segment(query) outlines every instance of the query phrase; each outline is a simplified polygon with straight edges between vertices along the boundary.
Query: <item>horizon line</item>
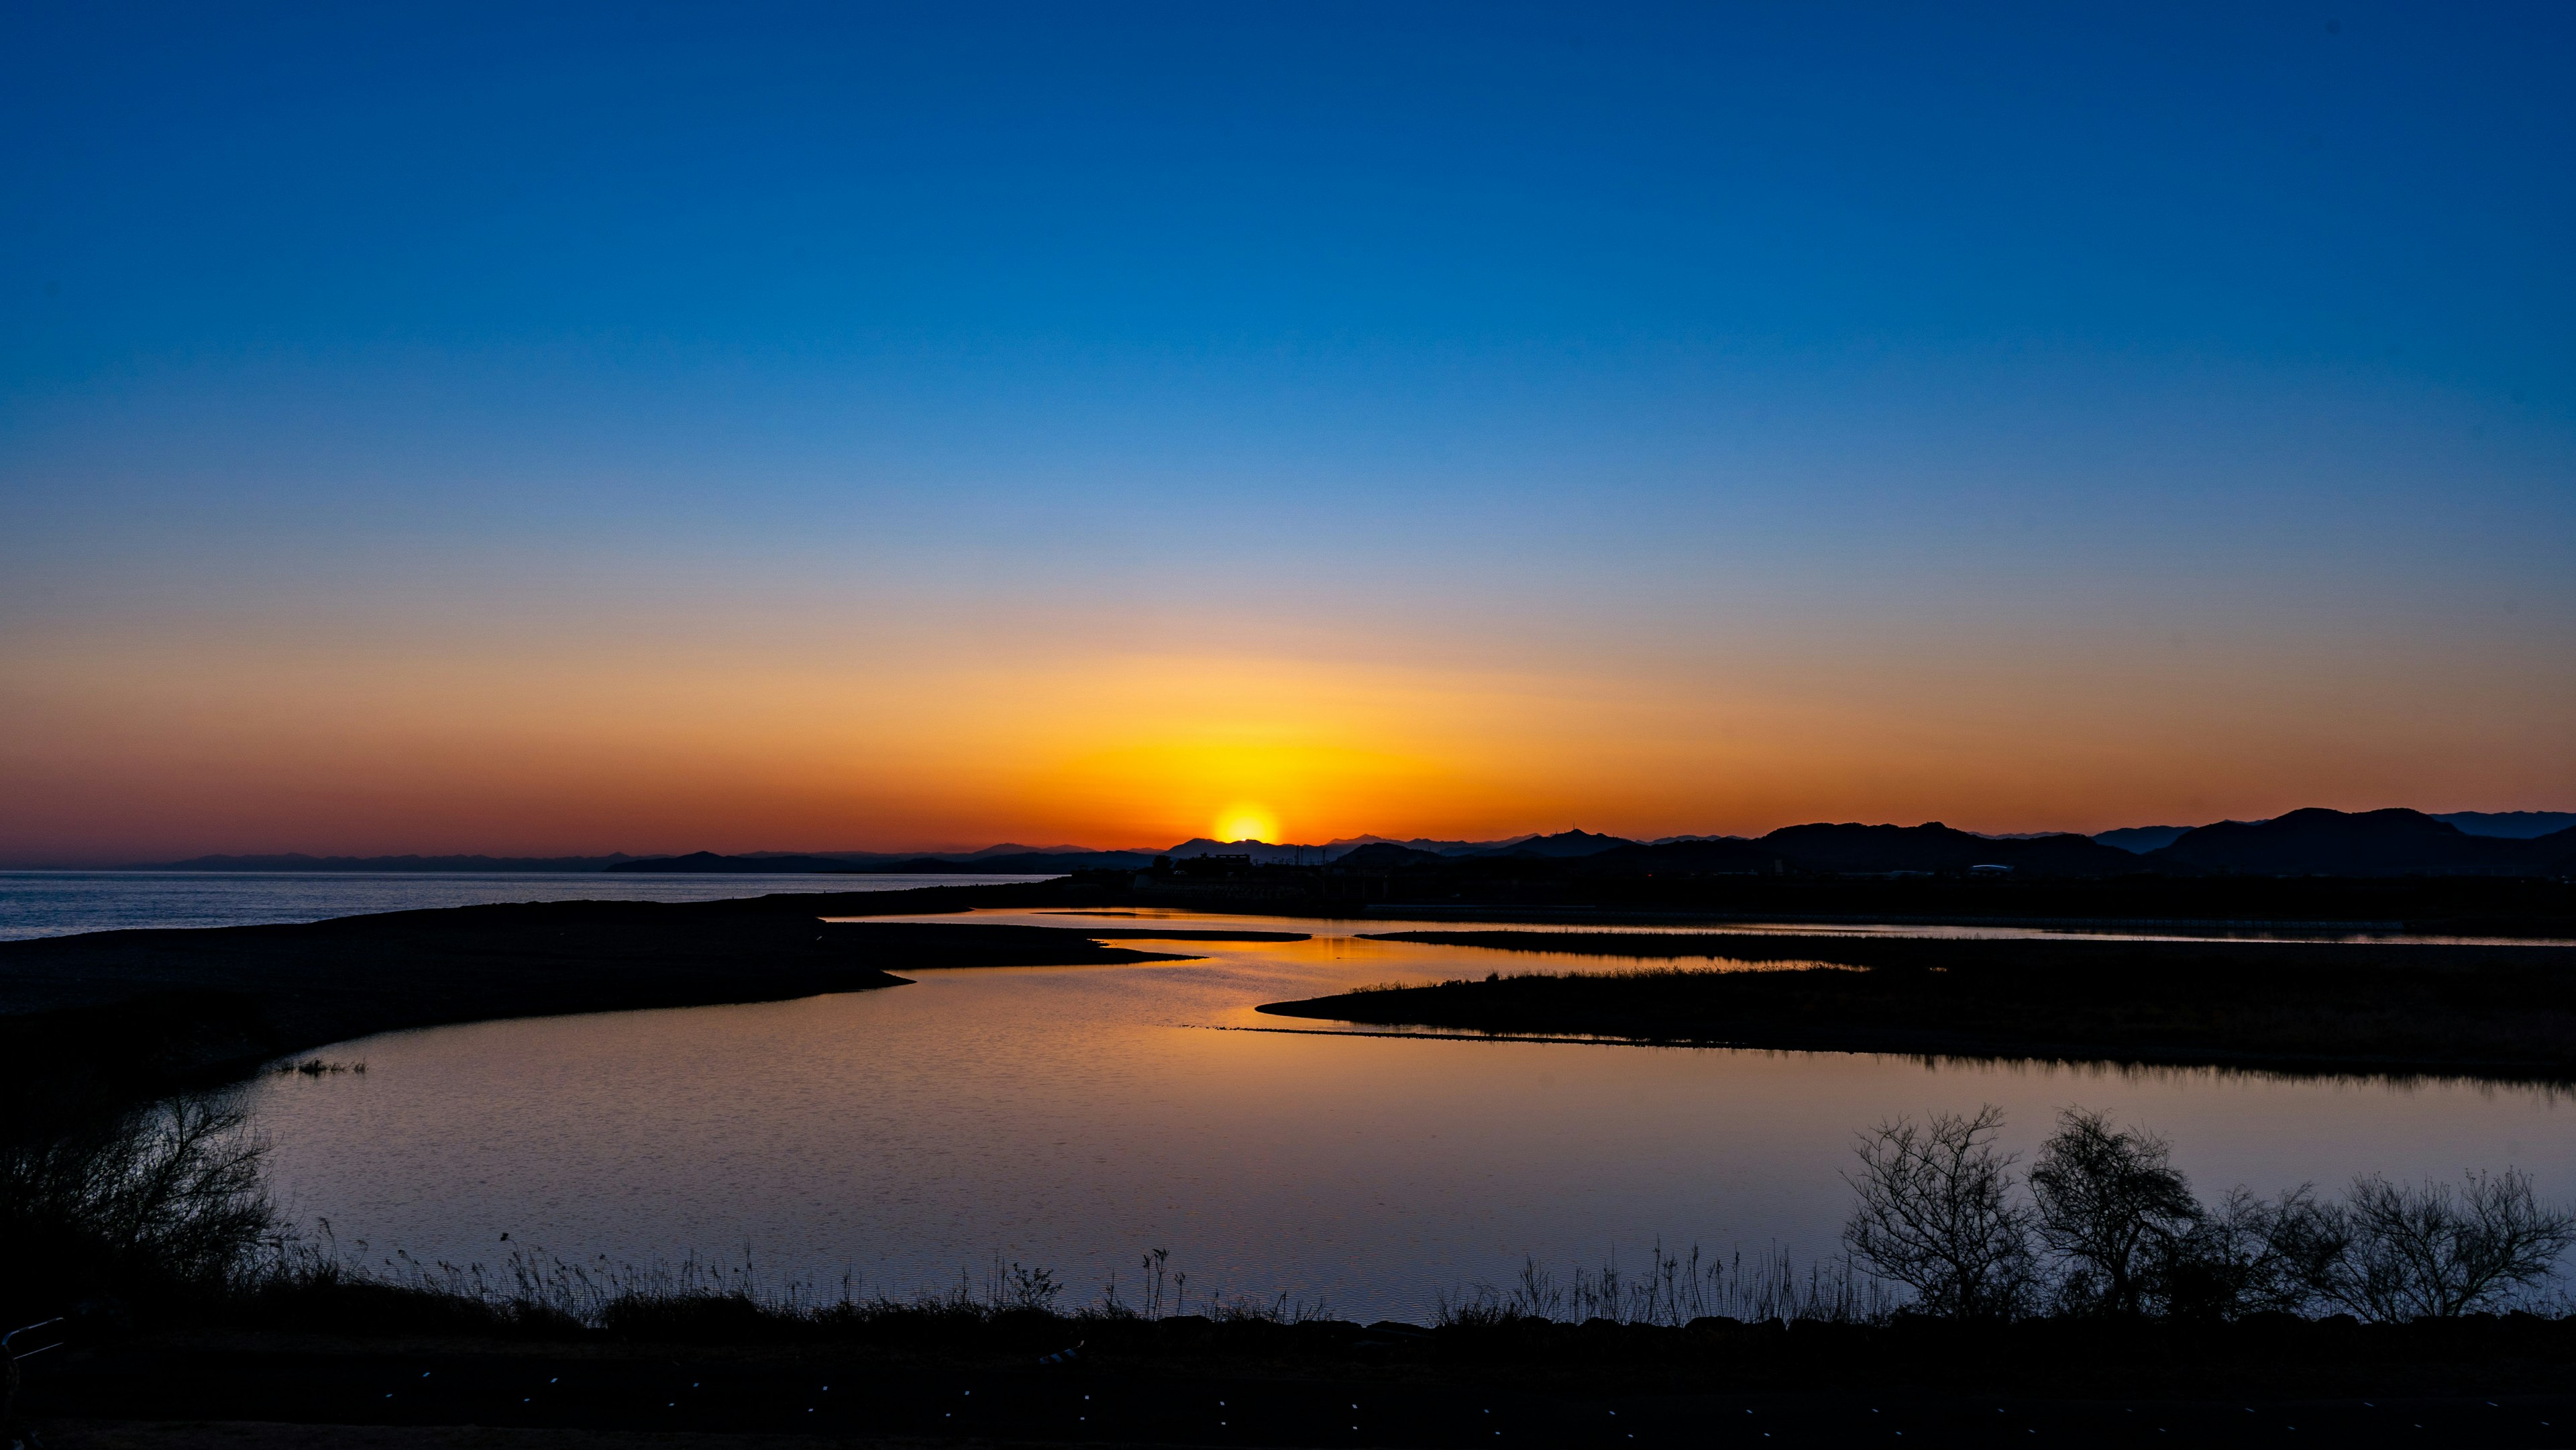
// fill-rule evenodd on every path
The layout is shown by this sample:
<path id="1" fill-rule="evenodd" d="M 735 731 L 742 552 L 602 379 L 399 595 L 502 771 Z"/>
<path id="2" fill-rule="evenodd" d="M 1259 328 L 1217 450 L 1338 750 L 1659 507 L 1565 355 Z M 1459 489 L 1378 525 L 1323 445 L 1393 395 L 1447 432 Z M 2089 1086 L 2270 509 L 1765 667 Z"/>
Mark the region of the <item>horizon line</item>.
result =
<path id="1" fill-rule="evenodd" d="M 1199 843 L 1290 850 L 1319 850 L 1381 842 L 1426 841 L 1455 846 L 1496 847 L 1578 832 L 1638 844 L 1717 839 L 1758 840 L 1776 831 L 1811 825 L 1899 825 L 1895 822 L 1800 820 L 1757 833 L 1687 832 L 1633 836 L 1569 826 L 1563 831 L 1529 831 L 1486 838 L 1400 836 L 1368 831 L 1311 843 L 1250 837 L 1227 841 L 1201 833 L 1169 846 L 1095 847 L 1066 842 L 1049 845 L 1027 845 L 1006 839 L 983 847 L 953 846 L 807 849 L 765 848 L 720 852 L 703 847 L 655 852 L 603 851 L 488 851 L 212 851 L 159 860 L 0 862 L 0 871 L 146 871 L 179 867 L 198 861 L 261 859 L 348 860 L 481 859 L 495 861 L 603 861 L 668 859 L 702 853 L 737 858 L 772 856 L 862 859 L 915 857 L 953 859 L 989 854 L 1113 854 L 1160 855 Z M 2195 829 L 2211 824 L 2264 822 L 2279 816 L 2228 817 L 2194 823 L 2166 822 L 2095 830 L 1980 831 L 1928 819 L 1900 829 L 1942 826 L 1993 840 L 2069 834 L 2090 839 L 2118 831 Z M 2412 807 L 2374 807 L 2340 812 L 2354 815 L 2389 809 L 2408 810 L 2436 819 L 2459 817 L 2576 816 L 2576 811 L 2525 807 L 2508 810 L 2419 811 Z"/>

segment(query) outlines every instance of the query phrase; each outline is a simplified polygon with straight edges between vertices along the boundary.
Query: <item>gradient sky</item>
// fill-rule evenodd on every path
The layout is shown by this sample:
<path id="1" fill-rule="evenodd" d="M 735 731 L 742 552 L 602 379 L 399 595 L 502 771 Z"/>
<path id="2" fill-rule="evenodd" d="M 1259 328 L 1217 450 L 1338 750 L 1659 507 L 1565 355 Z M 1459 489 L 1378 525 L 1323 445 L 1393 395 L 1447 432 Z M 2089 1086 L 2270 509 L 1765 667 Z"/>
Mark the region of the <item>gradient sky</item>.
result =
<path id="1" fill-rule="evenodd" d="M 542 853 L 1176 841 L 1258 805 L 1283 835 L 1754 832 L 1814 818 L 2082 829 L 2338 808 L 2576 809 L 2576 7 L 2342 5 L 2316 6 L 1682 6 L 166 7 L 10 5 L 0 33 L 0 862 L 74 864 L 229 851 Z"/>

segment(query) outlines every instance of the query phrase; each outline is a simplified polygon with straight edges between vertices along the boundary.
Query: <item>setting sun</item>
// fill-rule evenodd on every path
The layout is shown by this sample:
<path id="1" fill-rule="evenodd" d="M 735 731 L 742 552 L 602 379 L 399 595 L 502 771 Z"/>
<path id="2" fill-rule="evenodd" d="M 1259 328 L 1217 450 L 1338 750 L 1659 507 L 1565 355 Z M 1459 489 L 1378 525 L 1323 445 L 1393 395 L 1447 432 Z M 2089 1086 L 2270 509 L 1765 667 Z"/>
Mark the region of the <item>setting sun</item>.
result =
<path id="1" fill-rule="evenodd" d="M 1220 814 L 1215 825 L 1215 839 L 1226 842 L 1248 840 L 1271 841 L 1278 836 L 1278 821 L 1265 807 L 1249 803 L 1237 803 Z"/>

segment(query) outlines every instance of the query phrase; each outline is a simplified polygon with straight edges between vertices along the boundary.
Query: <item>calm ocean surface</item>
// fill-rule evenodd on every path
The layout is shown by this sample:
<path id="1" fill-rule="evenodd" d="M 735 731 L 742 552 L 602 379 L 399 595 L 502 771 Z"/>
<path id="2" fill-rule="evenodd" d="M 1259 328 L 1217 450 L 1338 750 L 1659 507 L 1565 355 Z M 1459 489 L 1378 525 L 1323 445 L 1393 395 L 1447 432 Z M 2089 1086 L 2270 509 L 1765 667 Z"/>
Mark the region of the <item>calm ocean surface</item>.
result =
<path id="1" fill-rule="evenodd" d="M 1580 960 L 1360 939 L 1407 923 L 1237 918 L 1245 924 L 1316 933 L 1302 944 L 1171 944 L 1198 960 L 1110 967 L 920 971 L 915 985 L 793 1002 L 499 1022 L 377 1036 L 321 1055 L 368 1065 L 365 1074 L 265 1077 L 250 1090 L 286 1206 L 305 1222 L 327 1219 L 344 1250 L 498 1266 L 514 1249 L 635 1266 L 749 1258 L 768 1282 L 909 1292 L 980 1273 L 996 1257 L 1054 1269 L 1087 1301 L 1113 1276 L 1132 1291 L 1139 1254 L 1166 1247 L 1191 1290 L 1325 1300 L 1337 1316 L 1423 1318 L 1442 1294 L 1510 1279 L 1529 1256 L 1558 1269 L 1643 1264 L 1654 1244 L 1828 1255 L 1845 1211 L 1852 1133 L 1892 1114 L 2005 1106 L 2012 1147 L 2028 1153 L 2063 1105 L 2097 1106 L 2170 1135 L 2200 1188 L 2339 1185 L 2361 1170 L 2413 1177 L 2519 1165 L 2552 1197 L 2576 1196 L 2576 1119 L 2553 1090 L 2450 1082 L 2291 1079 L 2234 1072 L 1926 1062 L 1903 1057 L 1397 1036 L 1257 1015 L 1256 1004 L 1369 984 L 1579 966 Z M 989 919 L 1150 926 L 1155 914 L 990 913 Z M 758 889 L 736 878 L 703 884 L 707 895 Z"/>
<path id="2" fill-rule="evenodd" d="M 0 940 L 118 929 L 208 927 L 309 921 L 377 912 L 512 902 L 563 900 L 708 900 L 786 892 L 898 890 L 927 885 L 967 884 L 1044 879 L 1024 876 L 798 875 L 665 875 L 634 873 L 428 873 L 0 871 Z"/>

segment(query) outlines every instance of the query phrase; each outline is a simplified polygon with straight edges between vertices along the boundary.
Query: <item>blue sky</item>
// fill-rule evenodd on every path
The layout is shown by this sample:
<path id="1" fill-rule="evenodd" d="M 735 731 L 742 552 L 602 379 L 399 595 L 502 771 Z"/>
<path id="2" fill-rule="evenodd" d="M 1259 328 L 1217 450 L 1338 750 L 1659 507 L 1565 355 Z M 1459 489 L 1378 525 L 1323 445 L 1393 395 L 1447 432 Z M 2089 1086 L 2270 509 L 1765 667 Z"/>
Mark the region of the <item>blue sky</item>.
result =
<path id="1" fill-rule="evenodd" d="M 14 156 L 0 226 L 0 641 L 27 736 L 1 761 L 54 803 L 14 850 L 42 853 L 87 810 L 151 832 L 77 722 L 112 708 L 188 714 L 254 670 L 155 697 L 156 660 L 300 657 L 310 671 L 259 687 L 327 723 L 334 675 L 411 650 L 513 672 L 683 628 L 754 652 L 780 639 L 840 639 L 851 672 L 911 679 L 874 629 L 895 620 L 1003 673 L 1087 647 L 1401 671 L 1473 664 L 1567 695 L 1647 699 L 1682 678 L 1853 721 L 1855 757 L 1888 701 L 1782 661 L 1920 666 L 1991 703 L 1936 705 L 1960 732 L 2013 703 L 2070 731 L 2130 729 L 2097 673 L 2120 665 L 2203 701 L 2160 794 L 2098 759 L 1985 824 L 2186 805 L 2226 737 L 2333 737 L 2282 801 L 2205 797 L 2211 814 L 2307 802 L 2563 808 L 2576 803 L 2576 371 L 2576 111 L 2562 76 L 2576 21 L 2566 6 L 2353 7 L 2315 7 L 1039 7 L 252 10 L 19 6 L 0 25 L 0 119 Z M 1802 798 L 1869 816 L 1871 768 L 1793 764 L 1759 765 L 1795 785 L 1759 807 L 1717 791 L 1668 822 L 1626 786 L 1569 787 L 1561 803 L 1631 829 L 1751 827 Z M 191 829 L 207 837 L 410 839 L 401 811 L 268 822 L 245 789 Z M 1083 826 L 990 781 L 954 830 Z M 938 833 L 940 816 L 853 790 L 846 830 Z M 1883 810 L 1975 810 L 1981 771 L 1945 755 L 1952 794 L 1895 791 Z M 258 748 L 186 742 L 170 757 L 263 779 Z M 2453 729 L 2408 714 L 2430 690 L 2485 722 Z M 629 827 L 566 802 L 567 837 Z"/>

